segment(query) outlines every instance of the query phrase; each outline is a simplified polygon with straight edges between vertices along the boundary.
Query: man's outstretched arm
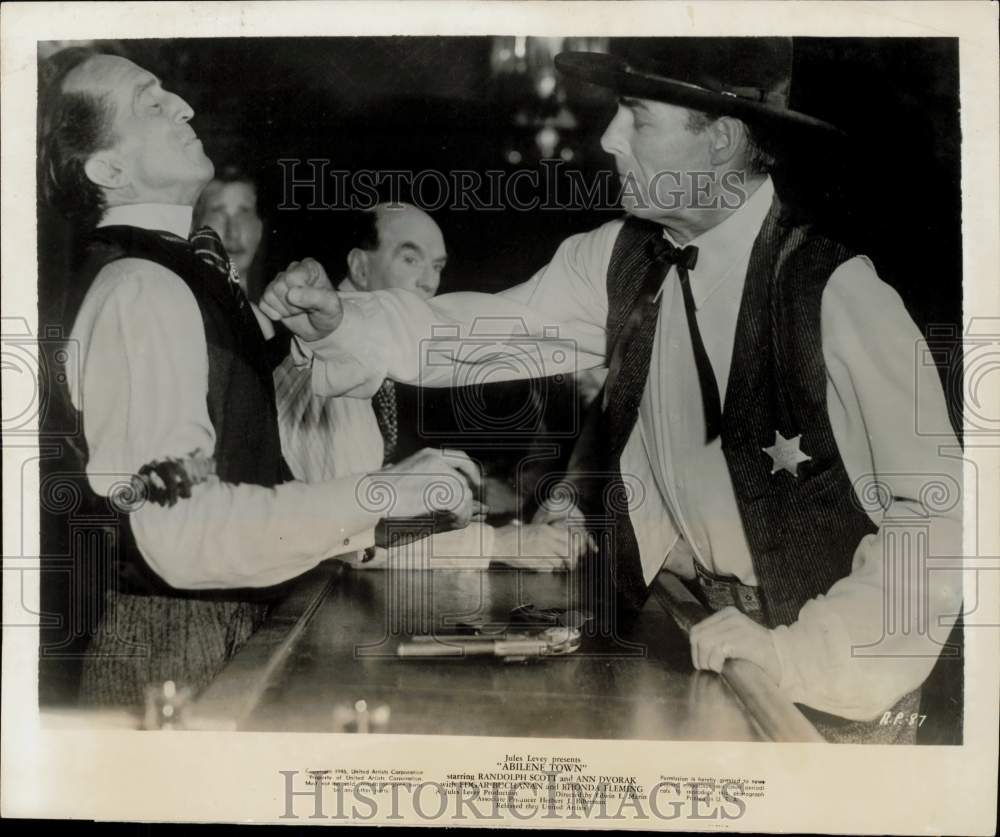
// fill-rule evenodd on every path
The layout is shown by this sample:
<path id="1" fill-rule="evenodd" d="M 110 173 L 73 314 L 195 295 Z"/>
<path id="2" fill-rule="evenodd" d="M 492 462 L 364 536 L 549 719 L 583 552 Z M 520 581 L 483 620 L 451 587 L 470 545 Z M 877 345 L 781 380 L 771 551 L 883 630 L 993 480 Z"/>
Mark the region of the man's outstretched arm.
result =
<path id="1" fill-rule="evenodd" d="M 316 394 L 370 397 L 386 377 L 423 386 L 455 386 L 563 374 L 600 365 L 605 361 L 606 281 L 607 265 L 620 222 L 613 222 L 589 233 L 573 236 L 562 243 L 552 261 L 528 281 L 500 294 L 451 293 L 426 301 L 409 292 L 400 290 L 337 294 L 319 263 L 309 259 L 291 265 L 267 287 L 260 306 L 269 317 L 282 320 L 297 336 L 304 361 L 313 356 L 313 387 Z"/>

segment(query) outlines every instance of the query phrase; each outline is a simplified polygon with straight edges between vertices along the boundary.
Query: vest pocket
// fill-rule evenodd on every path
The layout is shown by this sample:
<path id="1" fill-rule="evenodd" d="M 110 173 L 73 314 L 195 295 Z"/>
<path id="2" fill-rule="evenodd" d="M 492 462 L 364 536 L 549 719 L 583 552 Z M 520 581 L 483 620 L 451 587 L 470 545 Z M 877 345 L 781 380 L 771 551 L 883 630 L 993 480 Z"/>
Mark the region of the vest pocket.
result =
<path id="1" fill-rule="evenodd" d="M 807 477 L 798 484 L 796 493 L 801 497 L 814 497 L 832 490 L 838 485 L 845 485 L 850 489 L 850 482 L 847 476 L 845 468 L 840 460 L 831 463 L 824 469 Z"/>

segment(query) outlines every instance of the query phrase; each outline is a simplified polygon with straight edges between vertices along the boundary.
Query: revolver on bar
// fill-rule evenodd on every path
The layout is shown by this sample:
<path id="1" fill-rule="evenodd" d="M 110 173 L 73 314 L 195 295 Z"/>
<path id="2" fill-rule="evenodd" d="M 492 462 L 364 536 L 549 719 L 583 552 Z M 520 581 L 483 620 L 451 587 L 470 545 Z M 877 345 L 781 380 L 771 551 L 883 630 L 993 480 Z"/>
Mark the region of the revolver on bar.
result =
<path id="1" fill-rule="evenodd" d="M 500 658 L 507 662 L 518 662 L 530 659 L 571 654 L 579 648 L 582 640 L 582 629 L 589 617 L 574 611 L 565 612 L 565 619 L 561 611 L 537 611 L 529 606 L 513 610 L 511 623 L 495 628 L 481 624 L 466 623 L 456 632 L 415 636 L 401 642 L 397 648 L 397 656 L 406 658 L 427 657 L 449 658 L 488 657 Z"/>

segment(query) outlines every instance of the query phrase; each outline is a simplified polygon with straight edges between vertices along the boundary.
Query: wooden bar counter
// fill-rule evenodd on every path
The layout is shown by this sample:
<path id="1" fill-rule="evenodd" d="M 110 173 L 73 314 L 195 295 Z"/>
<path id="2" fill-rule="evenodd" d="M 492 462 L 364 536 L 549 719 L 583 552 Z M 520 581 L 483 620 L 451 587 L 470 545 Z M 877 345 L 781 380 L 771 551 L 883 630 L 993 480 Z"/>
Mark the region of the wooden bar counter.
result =
<path id="1" fill-rule="evenodd" d="M 821 740 L 813 727 L 774 687 L 757 667 L 742 661 L 728 662 L 722 675 L 692 670 L 686 629 L 705 614 L 676 579 L 663 573 L 641 613 L 617 616 L 601 610 L 575 573 L 548 574 L 508 568 L 423 570 L 359 569 L 331 560 L 305 576 L 197 701 L 190 716 L 193 728 L 323 732 L 364 731 L 395 733 L 545 737 L 595 739 L 728 740 Z M 580 649 L 570 654 L 510 663 L 495 657 L 400 658 L 398 644 L 416 635 L 453 633 L 461 623 L 504 625 L 514 607 L 525 605 L 586 610 L 596 618 L 585 627 Z"/>

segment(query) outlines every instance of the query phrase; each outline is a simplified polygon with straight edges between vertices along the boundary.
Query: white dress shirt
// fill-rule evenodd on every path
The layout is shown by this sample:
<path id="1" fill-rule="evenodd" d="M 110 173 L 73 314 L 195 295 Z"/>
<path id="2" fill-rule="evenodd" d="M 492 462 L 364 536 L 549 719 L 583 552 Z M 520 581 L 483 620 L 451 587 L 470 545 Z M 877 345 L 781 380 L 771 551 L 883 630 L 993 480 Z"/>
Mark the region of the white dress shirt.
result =
<path id="1" fill-rule="evenodd" d="M 68 382 L 73 403 L 82 413 L 89 456 L 86 473 L 93 489 L 103 496 L 150 461 L 187 456 L 197 450 L 210 457 L 215 448 L 215 433 L 207 412 L 208 352 L 200 310 L 190 289 L 179 276 L 151 261 L 127 257 L 103 267 L 88 292 L 70 335 L 79 346 L 81 376 Z M 199 589 L 268 586 L 295 577 L 331 556 L 369 547 L 377 516 L 358 505 L 353 478 L 342 479 L 311 485 L 293 481 L 273 488 L 223 483 L 215 476 L 192 489 L 192 496 L 170 507 L 147 503 L 128 517 L 143 557 L 166 582 L 178 588 Z M 171 232 L 187 239 L 191 223 L 191 207 L 144 204 L 109 208 L 101 225 L 124 225 Z"/>
<path id="2" fill-rule="evenodd" d="M 286 460 L 295 477 L 309 483 L 326 481 L 348 476 L 375 472 L 381 469 L 384 456 L 384 443 L 371 399 L 349 397 L 322 397 L 312 394 L 310 365 L 293 350 L 274 372 L 279 429 Z M 453 566 L 486 568 L 494 551 L 495 535 L 493 527 L 479 522 L 460 529 L 436 533 L 433 538 L 411 543 L 405 547 L 388 551 L 378 547 L 373 559 L 354 563 L 366 569 L 380 569 L 394 562 L 408 562 L 413 566 Z M 338 286 L 341 291 L 358 291 L 346 277 Z"/>
<path id="3" fill-rule="evenodd" d="M 870 720 L 925 680 L 961 603 L 959 571 L 891 576 L 890 569 L 900 559 L 916 563 L 907 540 L 885 532 L 898 522 L 919 520 L 927 529 L 929 556 L 961 556 L 961 503 L 944 508 L 927 500 L 926 486 L 941 478 L 957 488 L 963 484 L 958 444 L 952 435 L 921 436 L 916 427 L 948 428 L 947 412 L 936 369 L 918 361 L 924 343 L 897 294 L 879 279 L 868 259 L 859 256 L 844 263 L 832 275 L 822 296 L 821 323 L 829 417 L 842 460 L 856 490 L 874 477 L 891 490 L 884 506 L 864 505 L 880 532 L 863 538 L 855 553 L 851 573 L 803 607 L 795 624 L 772 631 L 782 670 L 781 687 L 791 699 L 847 718 Z M 408 292 L 386 291 L 361 296 L 345 295 L 345 320 L 332 335 L 314 344 L 313 385 L 317 393 L 371 393 L 383 377 L 443 387 L 465 379 L 468 367 L 497 359 L 488 376 L 491 381 L 570 371 L 604 364 L 608 264 L 622 220 L 564 240 L 551 262 L 527 282 L 497 295 L 467 293 L 443 295 L 426 302 Z M 676 270 L 666 276 L 649 374 L 638 421 L 621 457 L 622 476 L 639 487 L 629 507 L 647 582 L 664 566 L 686 577 L 693 573 L 692 560 L 755 585 L 756 576 L 719 439 L 706 446 L 701 397 Z M 690 243 L 699 247 L 698 265 L 691 276 L 700 329 L 724 399 L 749 254 L 774 195 L 768 179 L 737 212 Z M 922 607 L 932 631 L 883 635 L 888 609 L 903 602 Z M 485 351 L 475 337 L 485 329 L 498 336 Z M 504 345 L 510 336 L 522 338 L 519 346 Z"/>
<path id="4" fill-rule="evenodd" d="M 320 397 L 312 393 L 310 367 L 297 362 L 292 352 L 279 365 L 274 374 L 280 436 L 285 458 L 296 479 L 312 483 L 352 474 L 361 474 L 380 470 L 384 457 L 384 443 L 372 403 L 369 399 Z M 345 279 L 339 286 L 341 290 L 353 290 L 353 286 Z"/>

